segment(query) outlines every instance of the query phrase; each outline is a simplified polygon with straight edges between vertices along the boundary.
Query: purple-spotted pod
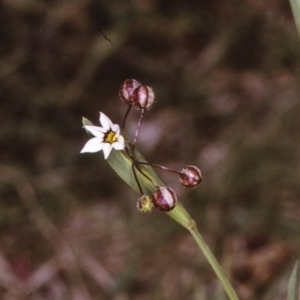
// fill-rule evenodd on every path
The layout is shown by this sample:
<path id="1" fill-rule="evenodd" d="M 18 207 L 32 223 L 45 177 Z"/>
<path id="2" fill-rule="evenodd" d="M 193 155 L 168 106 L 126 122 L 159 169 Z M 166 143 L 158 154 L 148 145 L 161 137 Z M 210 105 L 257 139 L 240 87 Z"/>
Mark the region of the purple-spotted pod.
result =
<path id="1" fill-rule="evenodd" d="M 189 166 L 185 166 L 179 173 L 180 179 L 180 183 L 181 181 L 182 185 L 188 188 L 193 188 L 200 184 L 202 180 L 202 174 L 200 170 L 200 169 L 195 166 L 191 165 L 187 165 Z"/>
<path id="2" fill-rule="evenodd" d="M 155 98 L 153 90 L 151 87 L 143 85 L 139 85 L 133 92 L 132 99 L 133 100 L 133 104 L 136 108 L 141 109 L 150 109 L 152 106 L 154 102 L 154 98 Z"/>
<path id="3" fill-rule="evenodd" d="M 119 91 L 119 95 L 120 99 L 128 105 L 134 104 L 133 103 L 133 95 L 134 91 L 142 84 L 140 82 L 134 79 L 126 79 L 122 84 Z"/>
<path id="4" fill-rule="evenodd" d="M 166 212 L 170 211 L 176 206 L 177 202 L 177 197 L 174 191 L 174 190 L 167 186 L 162 186 L 164 187 L 159 187 L 155 192 L 153 196 L 153 203 L 155 208 L 161 211 Z"/>

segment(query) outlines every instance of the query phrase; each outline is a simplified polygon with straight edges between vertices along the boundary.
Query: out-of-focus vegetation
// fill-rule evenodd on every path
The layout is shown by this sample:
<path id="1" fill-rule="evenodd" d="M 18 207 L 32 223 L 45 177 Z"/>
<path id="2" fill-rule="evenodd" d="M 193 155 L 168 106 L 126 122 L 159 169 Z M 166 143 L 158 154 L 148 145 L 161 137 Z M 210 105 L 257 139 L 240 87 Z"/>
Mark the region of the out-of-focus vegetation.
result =
<path id="1" fill-rule="evenodd" d="M 118 98 L 119 85 L 127 78 L 134 78 L 152 87 L 156 94 L 156 102 L 153 109 L 146 115 L 137 147 L 151 161 L 181 169 L 185 164 L 198 164 L 205 178 L 200 187 L 190 191 L 184 190 L 172 175 L 161 173 L 162 178 L 175 189 L 179 197 L 198 224 L 201 232 L 230 277 L 241 299 L 285 299 L 291 267 L 299 256 L 300 234 L 300 159 L 299 42 L 288 0 L 256 1 L 104 0 L 67 1 L 1 0 L 0 7 L 0 231 L 0 299 L 15 299 L 222 299 L 222 291 L 215 276 L 189 234 L 162 213 L 140 215 L 135 208 L 138 196 L 123 183 L 109 167 L 101 154 L 78 154 L 88 138 L 81 126 L 81 117 L 85 116 L 98 124 L 99 111 L 103 111 L 116 123 L 121 123 L 126 108 Z M 129 135 L 134 136 L 138 113 L 133 112 L 126 127 Z"/>

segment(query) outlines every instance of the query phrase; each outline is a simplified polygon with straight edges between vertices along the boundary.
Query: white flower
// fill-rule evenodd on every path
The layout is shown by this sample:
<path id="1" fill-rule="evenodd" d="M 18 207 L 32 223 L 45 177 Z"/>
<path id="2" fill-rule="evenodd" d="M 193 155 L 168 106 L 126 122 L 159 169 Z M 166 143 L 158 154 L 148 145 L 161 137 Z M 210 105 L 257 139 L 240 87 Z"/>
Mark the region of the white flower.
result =
<path id="1" fill-rule="evenodd" d="M 111 121 L 104 113 L 100 112 L 100 116 L 99 120 L 102 127 L 88 125 L 82 126 L 90 133 L 95 136 L 88 141 L 83 148 L 80 153 L 87 153 L 85 152 L 94 153 L 103 150 L 104 154 L 104 158 L 107 159 L 112 149 L 119 150 L 124 150 L 125 144 L 124 137 L 120 133 L 120 129 L 119 125 L 111 123 Z"/>

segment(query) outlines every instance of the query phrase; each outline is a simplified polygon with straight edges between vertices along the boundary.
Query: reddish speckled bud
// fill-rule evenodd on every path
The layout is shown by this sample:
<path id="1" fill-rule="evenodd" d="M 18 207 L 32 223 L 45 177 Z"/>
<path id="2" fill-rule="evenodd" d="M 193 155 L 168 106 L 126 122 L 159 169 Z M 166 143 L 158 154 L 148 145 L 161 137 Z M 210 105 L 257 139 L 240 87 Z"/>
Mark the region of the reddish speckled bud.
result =
<path id="1" fill-rule="evenodd" d="M 134 106 L 138 108 L 150 109 L 154 102 L 154 93 L 152 88 L 148 86 L 143 85 L 139 85 L 133 92 L 133 94 L 132 98 Z"/>
<path id="2" fill-rule="evenodd" d="M 156 190 L 153 196 L 153 203 L 156 209 L 165 212 L 171 211 L 175 206 L 177 202 L 177 197 L 174 191 L 170 187 L 164 186 L 165 187 L 161 187 Z"/>
<path id="3" fill-rule="evenodd" d="M 180 180 L 183 186 L 190 188 L 196 187 L 197 185 L 201 183 L 202 179 L 202 175 L 200 169 L 199 169 L 195 166 L 189 165 L 187 166 L 181 170 L 180 175 Z"/>
<path id="4" fill-rule="evenodd" d="M 119 91 L 119 96 L 122 101 L 129 105 L 129 104 L 133 104 L 133 93 L 141 84 L 140 82 L 134 79 L 126 79 L 122 84 Z"/>

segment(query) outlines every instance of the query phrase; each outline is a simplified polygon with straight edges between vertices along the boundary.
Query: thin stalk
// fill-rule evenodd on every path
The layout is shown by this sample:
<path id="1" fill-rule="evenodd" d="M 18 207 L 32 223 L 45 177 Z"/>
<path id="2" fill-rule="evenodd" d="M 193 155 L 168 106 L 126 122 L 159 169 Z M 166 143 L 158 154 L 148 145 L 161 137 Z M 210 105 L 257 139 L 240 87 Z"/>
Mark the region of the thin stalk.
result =
<path id="1" fill-rule="evenodd" d="M 132 107 L 132 105 L 131 103 L 128 107 L 128 108 L 126 112 L 122 123 L 122 128 L 121 126 L 122 130 L 124 130 L 125 126 L 125 121 L 126 123 L 127 118 Z"/>
<path id="2" fill-rule="evenodd" d="M 223 287 L 227 295 L 230 300 L 239 300 L 239 299 L 234 289 L 229 281 L 226 276 L 223 269 L 216 259 L 206 243 L 198 230 L 195 222 L 190 216 L 181 203 L 178 203 L 174 210 L 167 213 L 168 215 L 184 227 L 189 231 L 208 262 L 214 271 L 219 280 Z"/>
<path id="3" fill-rule="evenodd" d="M 227 278 L 222 268 L 209 248 L 195 225 L 193 227 L 189 229 L 190 232 L 200 249 L 211 266 L 219 279 L 230 300 L 238 300 L 238 297 L 236 293 L 231 284 Z"/>
<path id="4" fill-rule="evenodd" d="M 142 124 L 143 118 L 145 113 L 145 109 L 143 108 L 142 107 L 140 118 L 138 122 L 138 124 L 135 134 L 133 142 L 133 148 L 135 147 L 137 140 Z"/>

